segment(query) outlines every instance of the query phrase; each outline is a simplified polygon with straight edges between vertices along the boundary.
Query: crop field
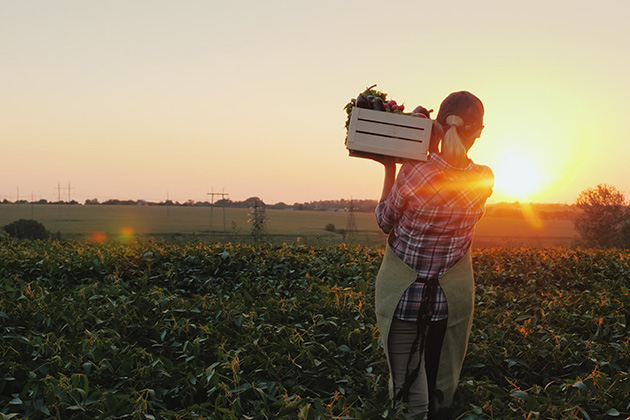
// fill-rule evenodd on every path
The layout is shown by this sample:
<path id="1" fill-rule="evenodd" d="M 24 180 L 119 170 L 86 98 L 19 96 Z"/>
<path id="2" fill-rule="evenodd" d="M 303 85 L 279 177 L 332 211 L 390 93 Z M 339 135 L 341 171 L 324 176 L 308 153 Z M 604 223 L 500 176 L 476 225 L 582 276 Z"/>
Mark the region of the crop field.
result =
<path id="1" fill-rule="evenodd" d="M 373 309 L 375 276 L 382 257 L 382 249 L 358 245 L 252 244 L 136 241 L 99 243 L 82 241 L 16 241 L 0 237 L 0 418 L 65 419 L 401 419 L 388 403 L 386 369 Z M 630 419 L 630 252 L 614 250 L 512 248 L 475 248 L 476 298 L 474 324 L 454 409 L 457 419 Z"/>
<path id="2" fill-rule="evenodd" d="M 250 235 L 249 209 L 194 207 L 130 206 L 30 205 L 0 204 L 0 228 L 5 225 L 21 218 L 38 220 L 52 233 L 59 232 L 63 239 L 112 238 L 116 239 L 134 237 L 154 238 L 167 240 L 196 239 L 213 242 L 220 241 L 246 242 Z M 344 238 L 338 233 L 326 232 L 325 227 L 331 223 L 338 229 L 345 229 L 348 224 L 348 213 L 341 212 L 276 210 L 267 210 L 267 233 L 270 240 L 276 243 L 294 242 L 299 238 L 302 243 L 314 245 L 328 245 L 349 242 L 373 246 L 383 245 L 386 237 L 379 231 L 373 213 L 354 212 L 357 233 L 351 238 Z M 500 246 L 518 247 L 522 246 L 543 247 L 572 245 L 575 234 L 572 222 L 568 220 L 530 220 L 523 218 L 500 218 L 484 217 L 477 227 L 473 245 L 477 247 Z"/>

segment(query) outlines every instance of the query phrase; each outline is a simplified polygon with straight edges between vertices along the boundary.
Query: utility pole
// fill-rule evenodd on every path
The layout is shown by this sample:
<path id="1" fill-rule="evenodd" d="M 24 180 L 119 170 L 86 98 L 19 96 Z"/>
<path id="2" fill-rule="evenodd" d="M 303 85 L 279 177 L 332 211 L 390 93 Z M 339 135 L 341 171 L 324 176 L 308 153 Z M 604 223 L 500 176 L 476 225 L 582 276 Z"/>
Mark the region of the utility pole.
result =
<path id="1" fill-rule="evenodd" d="M 213 217 L 214 197 L 217 196 L 221 196 L 221 199 L 225 200 L 225 198 L 230 195 L 229 194 L 224 192 L 224 191 L 220 193 L 214 193 L 212 188 L 210 193 L 207 193 L 207 195 L 211 196 L 211 207 L 210 226 L 210 230 L 212 230 L 213 222 Z M 228 231 L 227 230 L 226 226 L 225 207 L 225 201 L 223 201 L 223 214 L 224 232 Z"/>
<path id="2" fill-rule="evenodd" d="M 169 192 L 167 189 L 167 198 L 166 202 L 167 214 L 167 219 L 169 219 L 170 215 L 170 203 Z"/>
<path id="3" fill-rule="evenodd" d="M 71 214 L 70 216 L 71 206 L 71 185 L 69 181 L 68 184 L 68 188 L 67 186 L 68 192 L 68 220 L 71 220 Z"/>
<path id="4" fill-rule="evenodd" d="M 58 193 L 58 220 L 61 220 L 61 188 L 59 180 L 57 189 Z"/>

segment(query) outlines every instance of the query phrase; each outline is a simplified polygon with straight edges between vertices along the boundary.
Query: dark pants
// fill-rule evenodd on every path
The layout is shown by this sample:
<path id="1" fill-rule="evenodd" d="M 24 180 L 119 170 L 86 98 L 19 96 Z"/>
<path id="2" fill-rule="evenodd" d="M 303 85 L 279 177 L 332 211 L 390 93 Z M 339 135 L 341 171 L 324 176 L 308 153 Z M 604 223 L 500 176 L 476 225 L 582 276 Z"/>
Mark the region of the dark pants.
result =
<path id="1" fill-rule="evenodd" d="M 405 416 L 410 419 L 421 419 L 426 418 L 430 420 L 434 417 L 431 399 L 435 387 L 441 350 L 447 326 L 447 320 L 429 322 L 425 350 L 422 358 L 419 374 L 411 386 L 407 402 L 409 409 Z M 403 321 L 393 318 L 388 339 L 388 346 L 394 384 L 395 395 L 400 390 L 405 380 L 410 351 L 418 330 L 418 322 Z M 409 370 L 415 369 L 421 354 L 417 352 L 412 358 Z"/>

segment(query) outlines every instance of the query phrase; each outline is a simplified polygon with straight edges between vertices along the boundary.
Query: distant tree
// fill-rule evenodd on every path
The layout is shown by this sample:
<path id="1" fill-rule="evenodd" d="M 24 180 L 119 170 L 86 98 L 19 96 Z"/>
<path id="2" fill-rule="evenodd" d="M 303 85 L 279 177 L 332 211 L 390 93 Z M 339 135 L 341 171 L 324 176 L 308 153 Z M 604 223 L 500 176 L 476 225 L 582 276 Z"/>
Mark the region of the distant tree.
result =
<path id="1" fill-rule="evenodd" d="M 245 201 L 251 204 L 250 218 L 249 221 L 251 224 L 251 235 L 254 240 L 259 241 L 263 240 L 266 235 L 266 225 L 267 219 L 265 205 L 263 201 L 256 197 L 253 197 Z"/>
<path id="2" fill-rule="evenodd" d="M 325 226 L 325 230 L 329 232 L 333 232 L 333 234 L 336 230 L 336 228 L 334 224 L 330 223 Z"/>
<path id="3" fill-rule="evenodd" d="M 43 224 L 34 220 L 20 219 L 4 226 L 4 229 L 9 236 L 20 239 L 45 239 L 48 237 L 48 233 Z"/>
<path id="4" fill-rule="evenodd" d="M 269 208 L 274 209 L 282 210 L 290 208 L 291 207 L 287 204 L 283 202 L 281 202 L 271 205 L 268 206 Z"/>
<path id="5" fill-rule="evenodd" d="M 137 201 L 135 200 L 124 200 L 114 199 L 110 199 L 105 201 L 101 204 L 106 205 L 137 205 Z"/>
<path id="6" fill-rule="evenodd" d="M 580 211 L 574 220 L 574 225 L 584 245 L 592 247 L 610 247 L 618 245 L 621 226 L 624 221 L 628 216 L 628 209 L 624 194 L 611 185 L 601 184 L 594 188 L 588 189 L 581 192 L 578 197 L 575 204 Z"/>
<path id="7" fill-rule="evenodd" d="M 97 198 L 94 198 L 90 199 L 86 199 L 85 201 L 85 205 L 97 205 L 99 204 L 99 200 Z"/>
<path id="8" fill-rule="evenodd" d="M 249 208 L 253 208 L 257 206 L 261 206 L 265 207 L 265 202 L 264 204 L 263 200 L 258 197 L 251 197 L 242 202 L 242 206 Z"/>
<path id="9" fill-rule="evenodd" d="M 223 198 L 214 202 L 213 206 L 218 207 L 240 207 L 239 202 L 234 202 L 229 199 Z M 247 207 L 244 204 L 243 207 Z"/>

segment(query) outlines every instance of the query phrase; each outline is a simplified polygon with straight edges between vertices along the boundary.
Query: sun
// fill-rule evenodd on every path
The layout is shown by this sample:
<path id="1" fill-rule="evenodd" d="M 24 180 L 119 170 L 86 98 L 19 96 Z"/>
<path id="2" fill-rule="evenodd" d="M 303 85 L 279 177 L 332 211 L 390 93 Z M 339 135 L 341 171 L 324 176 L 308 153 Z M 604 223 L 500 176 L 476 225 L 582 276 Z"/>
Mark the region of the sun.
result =
<path id="1" fill-rule="evenodd" d="M 496 195 L 501 197 L 507 201 L 529 201 L 535 198 L 536 194 L 539 193 L 543 185 L 544 177 L 541 171 L 536 164 L 535 160 L 525 155 L 512 152 L 506 152 L 501 158 L 499 164 L 495 164 L 493 167 L 495 178 L 495 189 Z"/>

